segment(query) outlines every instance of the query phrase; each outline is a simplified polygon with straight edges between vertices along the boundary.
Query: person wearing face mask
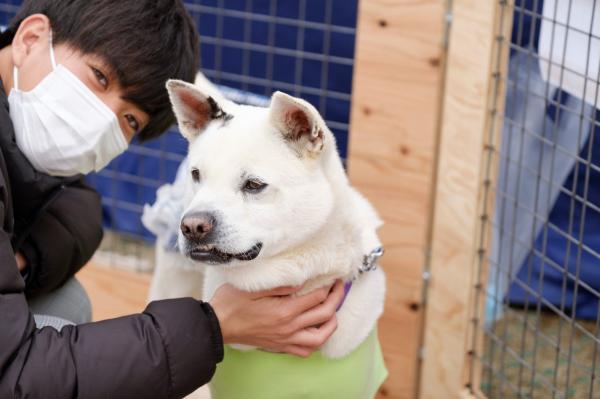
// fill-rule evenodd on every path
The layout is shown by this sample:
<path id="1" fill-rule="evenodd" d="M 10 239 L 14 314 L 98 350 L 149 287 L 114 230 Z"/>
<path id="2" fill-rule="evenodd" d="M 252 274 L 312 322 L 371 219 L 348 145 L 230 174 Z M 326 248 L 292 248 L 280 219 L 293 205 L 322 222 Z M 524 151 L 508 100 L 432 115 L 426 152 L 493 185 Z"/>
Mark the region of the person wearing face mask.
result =
<path id="1" fill-rule="evenodd" d="M 17 65 L 13 65 L 13 86 L 8 99 L 17 145 L 35 169 L 49 175 L 67 177 L 101 170 L 114 158 L 125 151 L 128 144 L 122 131 L 115 113 L 64 65 L 57 65 L 50 31 L 49 50 L 52 72 L 30 91 L 26 92 L 19 89 L 19 69 Z M 76 114 L 71 111 L 77 109 Z"/>
<path id="2" fill-rule="evenodd" d="M 91 257 L 102 239 L 100 199 L 83 181 L 82 175 L 99 170 L 124 151 L 134 135 L 143 141 L 157 137 L 175 122 L 164 85 L 169 78 L 193 81 L 197 68 L 198 41 L 193 22 L 180 0 L 26 0 L 7 31 L 0 33 L 0 398 L 180 398 L 209 381 L 223 356 L 223 343 L 240 343 L 307 357 L 335 331 L 335 312 L 344 295 L 342 283 L 298 298 L 291 295 L 301 287 L 279 289 L 260 293 L 243 293 L 225 285 L 208 304 L 188 298 L 151 303 L 141 314 L 90 324 L 89 298 L 73 276 Z"/>

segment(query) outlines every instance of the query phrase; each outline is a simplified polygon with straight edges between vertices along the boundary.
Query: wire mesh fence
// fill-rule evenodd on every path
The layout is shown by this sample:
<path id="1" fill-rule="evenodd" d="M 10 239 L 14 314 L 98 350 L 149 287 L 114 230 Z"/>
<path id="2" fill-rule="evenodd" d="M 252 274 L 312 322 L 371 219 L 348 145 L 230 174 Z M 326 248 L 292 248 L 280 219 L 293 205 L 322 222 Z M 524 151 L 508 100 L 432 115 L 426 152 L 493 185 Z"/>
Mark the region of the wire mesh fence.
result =
<path id="1" fill-rule="evenodd" d="M 342 157 L 346 156 L 354 57 L 355 34 L 358 0 L 184 0 L 185 5 L 195 20 L 200 36 L 201 70 L 208 78 L 221 86 L 227 96 L 237 101 L 265 104 L 273 91 L 281 90 L 309 101 L 319 110 L 336 136 Z M 142 226 L 141 219 L 144 204 L 155 202 L 157 188 L 174 180 L 178 168 L 187 150 L 187 144 L 174 127 L 161 138 L 147 144 L 132 143 L 128 151 L 99 173 L 89 176 L 88 181 L 101 193 L 103 205 L 103 218 L 107 233 L 98 257 L 101 262 L 143 270 L 152 268 L 152 251 L 148 248 L 155 238 Z M 0 26 L 6 26 L 21 4 L 22 0 L 0 0 Z"/>
<path id="2" fill-rule="evenodd" d="M 500 0 L 501 18 L 497 34 L 498 52 L 507 51 L 509 56 L 508 66 L 498 62 L 493 73 L 495 87 L 505 87 L 505 97 L 493 99 L 490 112 L 493 119 L 488 133 L 489 157 L 484 195 L 495 199 L 494 211 L 489 205 L 483 208 L 482 223 L 490 235 L 481 239 L 481 252 L 476 290 L 483 294 L 485 315 L 471 320 L 476 331 L 471 347 L 471 385 L 473 393 L 491 398 L 600 398 L 600 211 L 600 141 L 596 136 L 600 123 L 598 109 L 600 69 L 600 0 Z M 508 32 L 512 21 L 512 37 L 504 37 L 503 32 Z"/>

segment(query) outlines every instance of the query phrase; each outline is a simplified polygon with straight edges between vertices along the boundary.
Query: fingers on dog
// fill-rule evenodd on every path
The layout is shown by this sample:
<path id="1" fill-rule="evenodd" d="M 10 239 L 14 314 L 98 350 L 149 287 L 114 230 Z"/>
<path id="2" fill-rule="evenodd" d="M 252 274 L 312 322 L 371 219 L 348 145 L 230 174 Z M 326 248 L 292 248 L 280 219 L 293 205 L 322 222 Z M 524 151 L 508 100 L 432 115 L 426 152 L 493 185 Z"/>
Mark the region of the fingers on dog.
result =
<path id="1" fill-rule="evenodd" d="M 284 287 L 279 287 L 274 289 L 252 293 L 252 297 L 255 299 L 270 297 L 277 297 L 288 296 L 298 292 L 304 287 L 301 286 L 288 286 Z"/>
<path id="2" fill-rule="evenodd" d="M 276 327 L 275 331 L 273 333 L 281 340 L 289 340 L 291 336 L 293 336 L 296 332 L 302 328 L 293 318 L 290 318 L 289 313 L 287 314 L 283 310 L 280 316 L 281 320 Z"/>
<path id="3" fill-rule="evenodd" d="M 311 309 L 304 313 L 299 316 L 296 321 L 298 329 L 302 329 L 311 327 L 320 326 L 328 321 L 335 316 L 337 305 L 337 301 L 330 296 L 326 301 L 326 302 L 316 307 Z"/>
<path id="4" fill-rule="evenodd" d="M 332 299 L 333 302 L 334 300 L 334 305 L 336 309 L 340 306 L 344 298 L 345 291 L 344 286 L 345 285 L 343 281 L 339 280 L 337 280 L 328 299 Z"/>
<path id="5" fill-rule="evenodd" d="M 289 304 L 290 302 L 291 310 L 295 314 L 293 315 L 298 315 L 302 313 L 319 305 L 327 300 L 331 287 L 322 287 L 311 292 L 305 295 L 298 297 L 291 297 L 285 299 Z"/>
<path id="6" fill-rule="evenodd" d="M 330 320 L 321 326 L 317 328 L 316 329 L 321 339 L 321 343 L 319 347 L 323 345 L 333 334 L 336 330 L 338 326 L 337 316 L 333 316 Z"/>
<path id="7" fill-rule="evenodd" d="M 340 303 L 343 298 L 344 291 L 343 290 L 343 285 L 341 282 L 335 284 L 325 302 L 311 309 L 300 315 L 297 319 L 298 329 L 319 326 L 331 320 L 335 315 Z"/>
<path id="8" fill-rule="evenodd" d="M 306 295 L 306 302 L 298 304 L 301 313 L 314 310 L 321 312 L 325 312 L 329 313 L 329 317 L 322 321 L 322 322 L 327 320 L 334 315 L 337 309 L 340 305 L 344 296 L 344 283 L 338 280 L 332 287 L 324 287 L 315 291 L 310 294 Z"/>
<path id="9" fill-rule="evenodd" d="M 303 358 L 307 358 L 315 351 L 312 349 L 306 348 L 301 346 L 291 345 L 284 348 L 283 352 Z"/>
<path id="10" fill-rule="evenodd" d="M 337 327 L 337 318 L 333 317 L 320 327 L 316 328 L 308 328 L 299 331 L 291 337 L 291 344 L 310 348 L 316 350 L 320 348 L 334 332 Z"/>

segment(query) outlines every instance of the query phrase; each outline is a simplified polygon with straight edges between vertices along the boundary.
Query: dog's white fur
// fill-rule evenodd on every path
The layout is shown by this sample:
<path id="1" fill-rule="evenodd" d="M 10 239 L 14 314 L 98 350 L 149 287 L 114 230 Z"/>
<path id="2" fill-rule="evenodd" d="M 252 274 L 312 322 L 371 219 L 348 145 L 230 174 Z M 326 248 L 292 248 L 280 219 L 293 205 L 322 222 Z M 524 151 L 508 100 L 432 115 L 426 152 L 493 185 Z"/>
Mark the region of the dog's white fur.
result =
<path id="1" fill-rule="evenodd" d="M 156 245 L 155 250 L 155 268 L 149 291 L 148 302 L 157 300 L 172 299 L 184 297 L 192 297 L 200 300 L 203 299 L 204 273 L 204 268 L 200 267 L 190 259 L 178 252 L 166 250 L 163 245 Z"/>
<path id="2" fill-rule="evenodd" d="M 302 294 L 333 283 L 337 278 L 346 281 L 356 279 L 342 307 L 337 313 L 338 328 L 321 350 L 325 357 L 340 358 L 350 353 L 370 334 L 383 310 L 385 291 L 385 277 L 380 269 L 362 274 L 358 273 L 364 256 L 380 245 L 375 230 L 382 224 L 375 211 L 365 198 L 350 186 L 336 147 L 335 138 L 315 108 L 306 102 L 279 92 L 274 94 L 269 109 L 238 105 L 225 100 L 206 79 L 202 77 L 195 86 L 179 81 L 170 81 L 167 86 L 182 133 L 190 142 L 189 165 L 200 172 L 201 182 L 194 182 L 190 173 L 185 199 L 186 213 L 198 211 L 214 212 L 218 215 L 216 245 L 220 251 L 237 254 L 246 252 L 258 242 L 263 243 L 262 250 L 256 259 L 249 261 L 234 260 L 226 264 L 206 266 L 203 299 L 210 299 L 220 285 L 229 283 L 243 290 L 252 291 L 304 284 Z M 229 120 L 213 119 L 206 115 L 208 96 L 216 100 L 222 110 L 233 117 Z M 250 175 L 268 184 L 265 190 L 257 194 L 242 193 L 241 188 Z M 183 251 L 191 245 L 180 232 L 179 245 Z M 155 288 L 153 299 L 161 298 L 160 288 Z M 156 279 L 153 286 L 164 284 Z M 174 290 L 167 290 L 172 297 Z"/>

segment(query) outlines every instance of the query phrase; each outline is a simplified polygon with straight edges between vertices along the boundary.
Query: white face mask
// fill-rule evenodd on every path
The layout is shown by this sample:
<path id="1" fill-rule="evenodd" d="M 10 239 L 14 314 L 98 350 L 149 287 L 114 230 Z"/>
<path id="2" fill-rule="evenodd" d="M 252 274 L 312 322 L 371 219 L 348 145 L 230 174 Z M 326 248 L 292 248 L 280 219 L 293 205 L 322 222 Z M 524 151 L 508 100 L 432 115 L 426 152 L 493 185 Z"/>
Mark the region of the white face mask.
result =
<path id="1" fill-rule="evenodd" d="M 116 116 L 109 107 L 105 104 L 82 82 L 71 72 L 62 65 L 56 66 L 53 46 L 50 42 L 50 54 L 53 71 L 40 82 L 31 92 L 21 92 L 18 87 L 18 69 L 14 68 L 13 76 L 14 86 L 9 96 L 10 114 L 14 126 L 17 144 L 19 148 L 37 170 L 55 176 L 69 176 L 97 171 L 103 168 L 113 159 L 125 151 L 127 147 L 127 142 L 122 132 Z"/>

